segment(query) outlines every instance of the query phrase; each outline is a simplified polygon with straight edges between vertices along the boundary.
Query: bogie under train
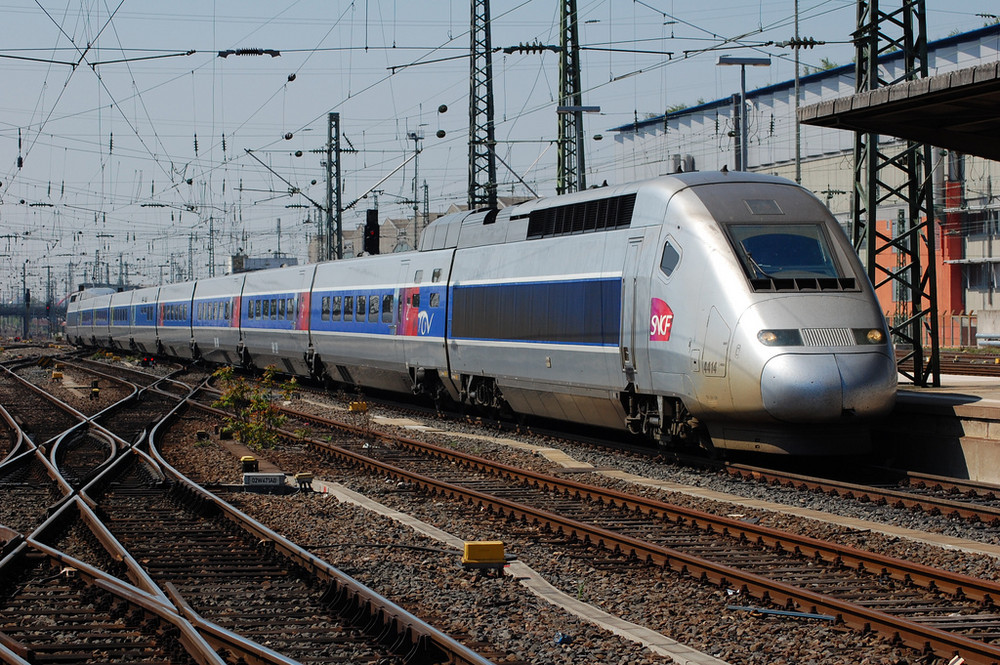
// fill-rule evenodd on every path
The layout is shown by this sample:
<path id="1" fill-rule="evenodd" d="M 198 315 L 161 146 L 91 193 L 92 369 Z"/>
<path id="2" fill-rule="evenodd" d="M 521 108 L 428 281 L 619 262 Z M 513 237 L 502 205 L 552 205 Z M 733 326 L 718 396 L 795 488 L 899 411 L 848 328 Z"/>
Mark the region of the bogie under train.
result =
<path id="1" fill-rule="evenodd" d="M 632 431 L 662 443 L 709 439 L 715 448 L 798 454 L 849 453 L 867 446 L 864 425 L 893 407 L 897 377 L 888 331 L 868 279 L 838 223 L 816 197 L 786 179 L 745 173 L 689 173 L 533 201 L 499 210 L 464 212 L 441 217 L 426 227 L 418 251 L 254 272 L 120 292 L 84 291 L 71 297 L 66 333 L 76 344 L 258 367 L 274 365 L 280 370 L 361 387 L 423 394 L 487 408 Z"/>

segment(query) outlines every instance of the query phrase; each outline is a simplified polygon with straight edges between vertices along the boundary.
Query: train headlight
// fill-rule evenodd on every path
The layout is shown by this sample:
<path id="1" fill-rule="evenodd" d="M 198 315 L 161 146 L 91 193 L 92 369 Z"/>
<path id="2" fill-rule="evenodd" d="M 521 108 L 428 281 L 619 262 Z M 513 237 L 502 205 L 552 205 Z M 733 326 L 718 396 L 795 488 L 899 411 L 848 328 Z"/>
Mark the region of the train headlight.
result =
<path id="1" fill-rule="evenodd" d="M 770 330 L 763 330 L 758 333 L 757 337 L 760 342 L 766 346 L 798 346 L 802 345 L 801 335 L 797 329 L 774 329 Z"/>
<path id="2" fill-rule="evenodd" d="M 864 345 L 876 345 L 884 343 L 886 339 L 884 331 L 877 328 L 871 329 L 855 329 L 854 332 L 856 343 Z"/>

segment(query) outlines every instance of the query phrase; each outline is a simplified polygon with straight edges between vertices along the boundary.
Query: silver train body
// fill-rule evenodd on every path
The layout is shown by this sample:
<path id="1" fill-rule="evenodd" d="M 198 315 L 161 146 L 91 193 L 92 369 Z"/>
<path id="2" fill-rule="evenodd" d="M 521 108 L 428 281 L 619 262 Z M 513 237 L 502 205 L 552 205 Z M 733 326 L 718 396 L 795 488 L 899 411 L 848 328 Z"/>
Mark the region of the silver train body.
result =
<path id="1" fill-rule="evenodd" d="M 221 363 L 266 366 L 361 387 L 430 394 L 458 402 L 602 427 L 625 428 L 663 443 L 695 439 L 707 432 L 713 447 L 796 454 L 854 453 L 867 447 L 866 423 L 891 411 L 898 379 L 888 331 L 869 281 L 840 226 L 816 197 L 787 179 L 743 173 L 689 173 L 533 201 L 501 210 L 455 213 L 427 226 L 418 251 L 248 273 L 113 293 L 81 292 L 71 298 L 66 333 L 77 344 Z"/>

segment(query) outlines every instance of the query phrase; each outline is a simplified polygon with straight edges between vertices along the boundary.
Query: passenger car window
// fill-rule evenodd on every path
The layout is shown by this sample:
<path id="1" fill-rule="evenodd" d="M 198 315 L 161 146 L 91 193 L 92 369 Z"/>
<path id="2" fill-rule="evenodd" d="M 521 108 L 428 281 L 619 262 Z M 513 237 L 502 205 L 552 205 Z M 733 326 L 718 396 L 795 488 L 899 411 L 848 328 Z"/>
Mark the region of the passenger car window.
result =
<path id="1" fill-rule="evenodd" d="M 429 299 L 429 303 L 430 307 L 439 307 L 440 294 L 435 292 L 430 294 Z"/>
<path id="2" fill-rule="evenodd" d="M 271 302 L 270 308 L 271 306 L 270 318 L 275 321 L 277 314 L 277 303 L 275 299 L 271 299 L 270 304 Z"/>
<path id="3" fill-rule="evenodd" d="M 287 298 L 286 315 L 286 320 L 294 320 L 295 318 L 296 307 L 295 306 L 295 298 Z"/>
<path id="4" fill-rule="evenodd" d="M 416 270 L 414 278 L 414 282 L 418 284 L 422 281 L 423 274 L 423 270 Z"/>
<path id="5" fill-rule="evenodd" d="M 393 306 L 393 295 L 384 295 L 382 301 L 382 323 L 391 323 L 393 314 L 392 310 Z"/>
<path id="6" fill-rule="evenodd" d="M 353 320 L 354 309 L 354 305 L 353 296 L 344 296 L 344 320 L 347 321 Z"/>
<path id="7" fill-rule="evenodd" d="M 433 270 L 432 277 L 432 282 L 439 282 L 440 280 L 442 270 L 439 268 L 437 268 Z"/>
<path id="8" fill-rule="evenodd" d="M 323 296 L 321 303 L 321 318 L 324 322 L 330 320 L 330 296 Z"/>
<path id="9" fill-rule="evenodd" d="M 368 322 L 378 322 L 379 318 L 379 298 L 376 294 L 369 297 L 369 309 Z"/>
<path id="10" fill-rule="evenodd" d="M 285 299 L 277 299 L 278 311 L 278 319 L 284 319 L 286 314 Z"/>
<path id="11" fill-rule="evenodd" d="M 356 321 L 364 321 L 366 317 L 367 307 L 366 296 L 357 296 L 356 303 Z"/>
<path id="12" fill-rule="evenodd" d="M 680 253 L 672 246 L 670 239 L 665 244 L 661 257 L 660 266 L 660 270 L 667 276 L 669 277 L 678 264 L 680 259 Z"/>
<path id="13" fill-rule="evenodd" d="M 331 319 L 335 321 L 340 320 L 341 314 L 341 308 L 342 296 L 334 296 L 332 300 Z"/>

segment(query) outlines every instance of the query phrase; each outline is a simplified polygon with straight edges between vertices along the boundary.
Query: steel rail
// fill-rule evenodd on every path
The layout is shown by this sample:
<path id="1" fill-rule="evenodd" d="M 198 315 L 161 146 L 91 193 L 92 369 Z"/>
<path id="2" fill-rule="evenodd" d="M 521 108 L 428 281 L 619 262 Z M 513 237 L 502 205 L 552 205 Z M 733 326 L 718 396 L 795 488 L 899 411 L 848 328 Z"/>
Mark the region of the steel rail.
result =
<path id="1" fill-rule="evenodd" d="M 60 400 L 54 399 L 53 396 L 37 386 L 19 376 L 7 367 L 0 365 L 0 374 L 4 375 L 18 383 L 22 388 L 26 388 L 47 401 L 54 402 L 59 409 L 79 422 L 83 422 L 88 420 L 88 416 L 65 403 Z M 36 442 L 32 437 L 28 436 L 35 446 L 42 446 L 50 440 Z M 24 423 L 20 425 L 23 429 L 26 425 L 29 429 L 25 433 L 33 432 L 31 423 Z"/>
<path id="2" fill-rule="evenodd" d="M 941 655 L 959 653 L 969 663 L 988 665 L 1000 663 L 1000 646 L 989 644 L 818 593 L 627 536 L 489 494 L 440 481 L 316 439 L 306 438 L 307 444 L 324 453 L 336 456 L 360 467 L 414 484 L 424 490 L 490 510 L 502 517 L 512 517 L 534 524 L 543 524 L 562 535 L 590 543 L 725 586 L 740 586 L 753 596 L 805 612 L 831 614 L 848 625 L 859 630 L 875 630 L 917 649 L 931 650 Z M 995 583 L 773 529 L 594 486 L 558 478 L 486 460 L 429 444 L 311 416 L 304 418 L 365 437 L 389 442 L 512 480 L 529 483 L 546 490 L 562 492 L 584 499 L 655 515 L 737 538 L 743 538 L 780 550 L 790 550 L 846 566 L 986 603 L 1000 602 L 1000 585 Z M 191 401 L 198 408 L 224 417 L 225 412 Z M 291 439 L 300 440 L 289 432 L 283 433 Z"/>
<path id="3" fill-rule="evenodd" d="M 819 492 L 830 495 L 867 501 L 876 504 L 885 504 L 896 508 L 917 509 L 930 514 L 938 512 L 944 515 L 988 523 L 1000 522 L 1000 508 L 959 501 L 898 490 L 803 475 L 738 464 L 727 464 L 724 468 L 731 475 L 774 484 Z M 952 486 L 956 488 L 971 486 L 956 481 Z M 948 481 L 944 479 L 940 483 L 943 487 Z"/>
<path id="4" fill-rule="evenodd" d="M 155 443 L 160 435 L 161 426 L 169 425 L 181 409 L 176 408 L 150 432 L 150 454 L 155 463 L 187 493 L 212 505 L 228 518 L 271 547 L 276 552 L 329 584 L 324 597 L 331 604 L 332 612 L 364 619 L 366 625 L 381 624 L 380 633 L 398 635 L 397 646 L 410 643 L 406 662 L 425 662 L 429 654 L 437 654 L 453 665 L 492 665 L 492 662 L 388 599 L 344 573 L 324 560 L 312 554 L 188 479 L 161 456 Z M 422 654 L 423 660 L 416 658 Z"/>
<path id="5" fill-rule="evenodd" d="M 161 599 L 141 591 L 86 563 L 71 557 L 41 542 L 28 538 L 15 550 L 0 560 L 0 569 L 5 575 L 23 559 L 30 557 L 44 556 L 60 564 L 63 569 L 70 569 L 88 584 L 112 595 L 129 605 L 172 625 L 178 630 L 178 639 L 192 658 L 203 665 L 225 665 L 225 663 L 189 622 Z M 35 662 L 30 645 L 20 645 L 20 649 L 10 650 L 19 657 Z"/>

